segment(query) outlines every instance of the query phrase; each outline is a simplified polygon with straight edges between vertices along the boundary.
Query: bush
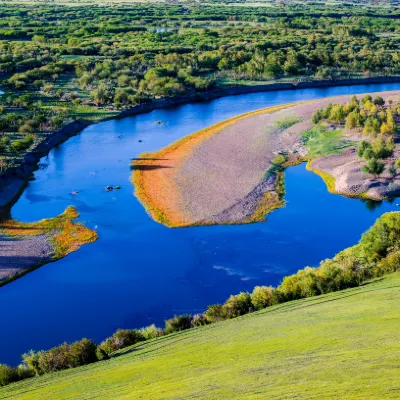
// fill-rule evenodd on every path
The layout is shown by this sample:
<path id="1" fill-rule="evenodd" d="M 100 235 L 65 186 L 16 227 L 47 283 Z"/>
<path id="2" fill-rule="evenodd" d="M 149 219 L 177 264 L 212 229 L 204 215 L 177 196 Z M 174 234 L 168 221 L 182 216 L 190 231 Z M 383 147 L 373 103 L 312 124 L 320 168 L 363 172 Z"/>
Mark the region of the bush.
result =
<path id="1" fill-rule="evenodd" d="M 386 103 L 385 102 L 383 98 L 379 96 L 375 96 L 377 97 L 374 97 L 373 102 L 375 105 L 382 106 Z"/>
<path id="2" fill-rule="evenodd" d="M 374 158 L 370 158 L 372 159 L 369 159 L 366 165 L 361 168 L 362 172 L 373 175 L 376 177 L 380 175 L 384 170 L 384 163 L 380 162 Z"/>
<path id="3" fill-rule="evenodd" d="M 143 336 L 145 340 L 153 339 L 157 337 L 159 337 L 163 335 L 163 330 L 157 327 L 153 324 L 151 326 L 145 327 L 141 329 L 140 330 L 141 335 Z"/>
<path id="4" fill-rule="evenodd" d="M 276 303 L 276 298 L 275 289 L 270 286 L 269 287 L 265 286 L 256 286 L 253 291 L 251 295 L 251 300 L 252 304 L 256 310 L 259 310 L 270 306 Z"/>
<path id="5" fill-rule="evenodd" d="M 205 311 L 205 316 L 206 320 L 210 323 L 221 321 L 226 319 L 226 313 L 223 305 L 219 304 L 216 304 L 209 306 L 206 312 Z"/>
<path id="6" fill-rule="evenodd" d="M 165 327 L 164 331 L 166 335 L 167 334 L 184 330 L 189 329 L 192 327 L 192 315 L 188 315 L 184 315 L 174 316 L 174 318 L 165 321 Z"/>
<path id="7" fill-rule="evenodd" d="M 205 314 L 206 313 L 201 313 L 203 314 L 197 314 L 193 316 L 193 318 L 192 323 L 193 327 L 202 326 L 209 324 L 209 322 Z"/>
<path id="8" fill-rule="evenodd" d="M 363 252 L 368 262 L 373 263 L 378 261 L 387 256 L 390 251 L 396 251 L 400 249 L 400 213 L 390 212 L 392 213 L 387 213 L 380 217 L 372 227 L 362 236 L 361 243 L 363 247 Z"/>
<path id="9" fill-rule="evenodd" d="M 242 292 L 237 295 L 233 295 L 225 302 L 224 307 L 225 313 L 228 318 L 233 318 L 249 313 L 252 309 L 253 305 L 252 305 L 250 293 Z"/>
<path id="10" fill-rule="evenodd" d="M 4 386 L 16 381 L 20 379 L 16 369 L 4 364 L 0 364 L 0 386 Z"/>
<path id="11" fill-rule="evenodd" d="M 26 367 L 31 371 L 37 375 L 41 375 L 46 373 L 58 371 L 88 364 L 97 361 L 96 350 L 96 345 L 90 340 L 85 338 L 81 340 L 68 345 L 66 342 L 49 350 L 36 352 L 32 350 L 30 352 L 23 355 L 23 360 Z"/>
<path id="12" fill-rule="evenodd" d="M 110 359 L 109 355 L 99 346 L 98 346 L 96 350 L 96 356 L 99 361 L 104 360 Z"/>
<path id="13" fill-rule="evenodd" d="M 108 338 L 99 345 L 100 348 L 105 351 L 106 354 L 109 354 L 115 351 L 135 344 L 141 341 L 145 340 L 145 339 L 141 332 L 134 329 L 130 330 L 124 329 L 119 329 L 109 338 Z"/>

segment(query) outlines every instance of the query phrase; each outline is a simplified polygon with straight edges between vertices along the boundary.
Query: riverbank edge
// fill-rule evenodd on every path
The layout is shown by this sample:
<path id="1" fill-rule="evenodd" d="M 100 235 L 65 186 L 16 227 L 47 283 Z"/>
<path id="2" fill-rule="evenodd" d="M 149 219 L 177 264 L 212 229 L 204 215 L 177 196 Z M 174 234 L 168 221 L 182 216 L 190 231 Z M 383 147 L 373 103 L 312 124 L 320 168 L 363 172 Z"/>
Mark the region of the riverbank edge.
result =
<path id="1" fill-rule="evenodd" d="M 349 198 L 368 200 L 375 201 L 377 202 L 389 199 L 391 197 L 373 198 L 368 196 L 366 192 L 358 194 L 354 194 L 344 193 L 336 190 L 336 185 L 335 178 L 331 175 L 319 169 L 313 167 L 312 164 L 316 159 L 308 159 L 306 165 L 306 169 L 311 172 L 312 172 L 320 177 L 326 185 L 327 189 L 329 193 L 338 195 Z"/>
<path id="2" fill-rule="evenodd" d="M 75 207 L 70 206 L 65 209 L 63 213 L 55 217 L 42 219 L 41 221 L 30 223 L 22 223 L 18 222 L 18 226 L 14 226 L 14 219 L 6 222 L 11 222 L 10 226 L 0 226 L 0 237 L 5 236 L 11 238 L 23 238 L 27 236 L 47 235 L 53 251 L 34 264 L 27 268 L 22 269 L 15 274 L 11 275 L 4 279 L 0 280 L 0 287 L 4 286 L 37 269 L 44 265 L 57 261 L 71 253 L 76 251 L 82 246 L 96 241 L 99 237 L 97 232 L 76 221 L 79 216 L 79 214 Z M 16 230 L 44 230 L 38 233 L 16 234 Z M 68 238 L 76 239 L 64 244 L 60 238 L 68 229 Z M 77 228 L 81 228 L 84 236 L 76 236 Z M 49 232 L 44 232 L 49 229 L 52 229 L 54 234 L 49 236 Z M 49 222 L 53 225 L 58 224 L 52 228 L 49 228 Z"/>
<path id="3" fill-rule="evenodd" d="M 219 133 L 227 127 L 236 123 L 240 120 L 262 114 L 266 114 L 289 108 L 297 104 L 315 101 L 313 100 L 302 102 L 290 103 L 282 105 L 269 107 L 249 112 L 227 119 L 183 137 L 158 151 L 140 154 L 140 160 L 134 160 L 131 167 L 140 167 L 132 173 L 132 182 L 135 188 L 135 195 L 144 207 L 146 211 L 154 220 L 171 228 L 194 226 L 214 225 L 213 223 L 202 221 L 195 223 L 184 222 L 185 216 L 177 210 L 173 217 L 164 207 L 160 205 L 159 198 L 154 198 L 145 187 L 146 180 L 144 176 L 146 169 L 150 167 L 155 163 L 159 163 L 159 159 L 167 159 L 171 153 L 178 149 L 181 151 L 182 155 L 178 162 L 181 164 L 193 151 L 198 146 L 206 140 Z M 260 201 L 255 210 L 256 215 L 250 216 L 248 220 L 241 223 L 259 222 L 265 218 L 260 219 L 259 215 L 265 215 L 274 210 L 283 206 L 282 196 L 278 192 L 275 198 L 265 201 L 265 195 Z M 278 174 L 275 174 L 275 186 L 278 180 Z M 145 166 L 145 169 L 140 169 L 141 166 Z M 228 222 L 225 224 L 233 224 Z"/>
<path id="4" fill-rule="evenodd" d="M 37 170 L 40 159 L 48 154 L 53 148 L 66 141 L 71 137 L 78 134 L 90 125 L 107 121 L 142 114 L 153 111 L 157 109 L 166 108 L 195 102 L 210 101 L 218 98 L 246 94 L 284 90 L 292 90 L 312 88 L 343 86 L 353 86 L 367 84 L 392 83 L 400 83 L 400 76 L 389 76 L 387 77 L 379 77 L 352 79 L 334 80 L 308 81 L 293 83 L 277 83 L 249 86 L 233 86 L 226 88 L 220 88 L 208 92 L 204 92 L 171 98 L 158 99 L 152 102 L 135 106 L 129 109 L 125 110 L 114 116 L 106 117 L 96 122 L 80 119 L 74 121 L 55 132 L 46 140 L 40 143 L 35 149 L 25 154 L 23 162 L 18 166 L 7 170 L 0 178 L 0 216 L 6 218 L 10 216 L 10 212 L 12 207 L 19 198 L 32 176 L 33 172 Z"/>

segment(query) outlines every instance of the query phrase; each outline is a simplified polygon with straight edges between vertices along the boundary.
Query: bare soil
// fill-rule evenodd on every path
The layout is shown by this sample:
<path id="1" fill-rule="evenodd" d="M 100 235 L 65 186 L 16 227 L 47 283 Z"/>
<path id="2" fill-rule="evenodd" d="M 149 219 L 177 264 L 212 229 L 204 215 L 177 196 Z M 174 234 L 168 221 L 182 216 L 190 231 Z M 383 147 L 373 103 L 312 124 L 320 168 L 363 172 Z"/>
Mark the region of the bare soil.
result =
<path id="1" fill-rule="evenodd" d="M 15 238 L 4 236 L 0 237 L 0 282 L 12 276 L 50 260 L 53 252 L 46 235 L 38 235 L 38 236 Z"/>

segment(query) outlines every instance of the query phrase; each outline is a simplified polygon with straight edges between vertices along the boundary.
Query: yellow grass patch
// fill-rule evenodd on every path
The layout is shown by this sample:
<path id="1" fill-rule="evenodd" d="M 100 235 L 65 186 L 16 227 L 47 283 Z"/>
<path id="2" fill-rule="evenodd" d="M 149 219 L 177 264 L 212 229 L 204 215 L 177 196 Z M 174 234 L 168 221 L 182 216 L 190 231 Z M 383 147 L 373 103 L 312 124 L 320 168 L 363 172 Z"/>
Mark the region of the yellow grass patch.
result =
<path id="1" fill-rule="evenodd" d="M 54 251 L 53 259 L 59 259 L 80 248 L 81 245 L 93 242 L 98 238 L 97 232 L 86 227 L 81 223 L 72 222 L 80 215 L 74 207 L 70 206 L 60 215 L 56 217 L 35 222 L 21 222 L 11 219 L 0 222 L 0 235 L 12 237 L 20 237 L 20 238 L 45 234 L 49 237 L 49 241 L 53 247 Z"/>
<path id="2" fill-rule="evenodd" d="M 322 178 L 326 185 L 329 192 L 335 194 L 337 193 L 335 187 L 335 178 L 331 175 L 321 170 L 313 168 L 312 165 L 312 161 L 309 161 L 306 166 L 307 170 L 313 172 Z"/>

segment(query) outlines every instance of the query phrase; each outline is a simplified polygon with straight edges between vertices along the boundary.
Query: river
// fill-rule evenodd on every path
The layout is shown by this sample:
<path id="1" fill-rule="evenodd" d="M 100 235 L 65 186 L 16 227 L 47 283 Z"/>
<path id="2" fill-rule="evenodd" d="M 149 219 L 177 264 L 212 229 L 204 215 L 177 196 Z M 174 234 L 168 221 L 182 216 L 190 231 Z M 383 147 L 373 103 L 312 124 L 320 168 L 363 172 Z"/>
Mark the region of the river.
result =
<path id="1" fill-rule="evenodd" d="M 98 230 L 100 239 L 61 260 L 47 265 L 0 289 L 1 318 L 0 341 L 0 362 L 15 364 L 20 361 L 20 355 L 30 349 L 46 349 L 57 344 L 86 337 L 99 341 L 111 334 L 118 328 L 135 328 L 155 323 L 160 325 L 174 314 L 200 312 L 208 305 L 225 300 L 228 296 L 261 284 L 278 284 L 283 277 L 307 265 L 316 266 L 321 260 L 358 241 L 362 233 L 384 212 L 396 209 L 395 203 L 371 204 L 330 194 L 319 177 L 306 170 L 304 164 L 288 169 L 286 173 L 287 206 L 271 213 L 266 222 L 247 225 L 200 227 L 179 229 L 170 229 L 152 221 L 134 196 L 131 183 L 130 160 L 142 152 L 159 149 L 187 134 L 238 114 L 269 106 L 336 95 L 400 89 L 400 83 L 346 87 L 309 89 L 241 95 L 154 111 L 143 115 L 93 125 L 53 150 L 41 161 L 42 166 L 11 211 L 13 217 L 27 222 L 59 214 L 69 205 L 76 206 L 85 225 Z M 105 185 L 121 185 L 121 191 L 104 192 Z M 70 196 L 71 191 L 79 191 L 77 196 Z"/>

